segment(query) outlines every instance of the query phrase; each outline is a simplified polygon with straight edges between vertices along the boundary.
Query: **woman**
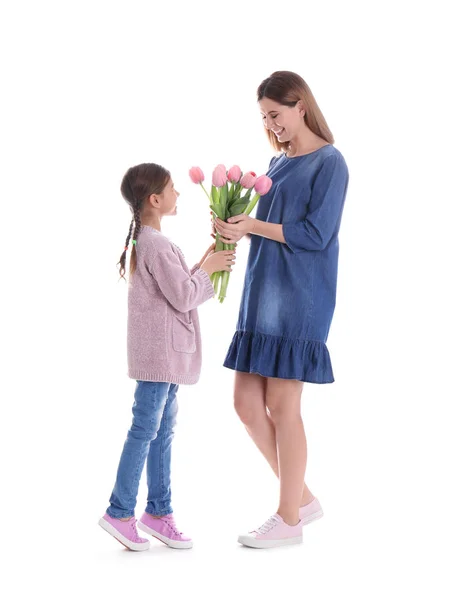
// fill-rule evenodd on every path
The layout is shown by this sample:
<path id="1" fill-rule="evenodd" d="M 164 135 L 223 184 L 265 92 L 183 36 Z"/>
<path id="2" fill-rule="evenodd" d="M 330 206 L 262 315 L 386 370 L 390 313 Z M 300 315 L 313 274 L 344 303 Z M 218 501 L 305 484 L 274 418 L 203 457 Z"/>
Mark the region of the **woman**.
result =
<path id="1" fill-rule="evenodd" d="M 348 170 L 343 156 L 333 145 L 334 139 L 306 82 L 295 73 L 279 70 L 263 81 L 258 89 L 258 101 L 269 141 L 280 154 L 272 158 L 267 175 L 274 181 L 270 192 L 259 201 L 256 219 L 242 214 L 225 222 L 217 219 L 216 228 L 225 243 L 234 243 L 251 233 L 251 244 L 237 328 L 224 364 L 235 371 L 235 408 L 250 435 L 280 480 L 280 497 L 277 512 L 259 528 L 239 538 L 239 542 L 248 546 L 262 548 L 302 542 L 302 526 L 322 516 L 321 505 L 304 483 L 307 455 L 307 445 L 301 414 L 301 396 L 304 383 L 332 383 L 334 378 L 326 343 L 335 305 L 339 243 L 338 235 L 348 183 Z"/>

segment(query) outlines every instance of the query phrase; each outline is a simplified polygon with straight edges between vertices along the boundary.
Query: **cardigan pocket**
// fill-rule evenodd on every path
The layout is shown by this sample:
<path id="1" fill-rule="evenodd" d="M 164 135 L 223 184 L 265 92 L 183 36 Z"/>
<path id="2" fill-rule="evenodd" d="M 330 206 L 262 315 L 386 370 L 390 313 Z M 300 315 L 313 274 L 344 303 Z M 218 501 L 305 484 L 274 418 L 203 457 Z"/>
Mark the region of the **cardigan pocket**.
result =
<path id="1" fill-rule="evenodd" d="M 173 313 L 172 334 L 173 349 L 177 352 L 187 353 L 192 354 L 196 352 L 196 345 L 195 330 L 193 322 L 188 322 Z"/>

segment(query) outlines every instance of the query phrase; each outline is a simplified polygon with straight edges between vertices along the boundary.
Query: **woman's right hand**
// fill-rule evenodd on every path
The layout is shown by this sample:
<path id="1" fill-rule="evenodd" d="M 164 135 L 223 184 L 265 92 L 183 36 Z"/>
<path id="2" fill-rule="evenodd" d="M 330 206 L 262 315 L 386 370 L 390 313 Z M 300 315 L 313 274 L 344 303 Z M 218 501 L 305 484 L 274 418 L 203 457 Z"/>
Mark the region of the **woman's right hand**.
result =
<path id="1" fill-rule="evenodd" d="M 207 272 L 210 277 L 214 272 L 226 271 L 231 272 L 232 270 L 231 266 L 235 264 L 235 250 L 222 250 L 224 251 L 215 252 L 211 254 L 206 258 L 201 267 L 203 270 Z"/>

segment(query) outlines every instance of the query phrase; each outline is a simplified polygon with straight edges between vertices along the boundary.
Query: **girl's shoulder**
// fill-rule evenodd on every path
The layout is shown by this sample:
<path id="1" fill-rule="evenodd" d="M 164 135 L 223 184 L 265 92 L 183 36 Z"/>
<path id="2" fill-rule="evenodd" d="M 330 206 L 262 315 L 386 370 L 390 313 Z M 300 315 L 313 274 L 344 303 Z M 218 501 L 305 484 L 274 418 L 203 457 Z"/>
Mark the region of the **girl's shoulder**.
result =
<path id="1" fill-rule="evenodd" d="M 175 246 L 168 237 L 167 237 L 159 231 L 149 226 L 145 226 L 143 225 L 138 236 L 137 250 L 143 252 L 154 253 L 152 254 L 167 252 L 174 252 Z"/>

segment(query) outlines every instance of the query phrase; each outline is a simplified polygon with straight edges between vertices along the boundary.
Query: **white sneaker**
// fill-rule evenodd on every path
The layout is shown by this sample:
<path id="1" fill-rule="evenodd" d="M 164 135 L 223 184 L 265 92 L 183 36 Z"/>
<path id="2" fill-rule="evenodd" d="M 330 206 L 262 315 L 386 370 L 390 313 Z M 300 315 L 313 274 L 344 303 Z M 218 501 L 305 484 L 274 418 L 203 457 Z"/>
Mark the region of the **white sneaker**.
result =
<path id="1" fill-rule="evenodd" d="M 322 517 L 323 515 L 323 511 L 321 506 L 316 497 L 311 502 L 306 505 L 302 506 L 299 510 L 299 515 L 302 525 L 306 525 Z"/>
<path id="2" fill-rule="evenodd" d="M 249 547 L 262 549 L 302 543 L 303 539 L 301 521 L 297 524 L 293 526 L 287 525 L 279 514 L 275 514 L 268 519 L 261 527 L 245 535 L 239 536 L 238 541 L 241 544 Z"/>

